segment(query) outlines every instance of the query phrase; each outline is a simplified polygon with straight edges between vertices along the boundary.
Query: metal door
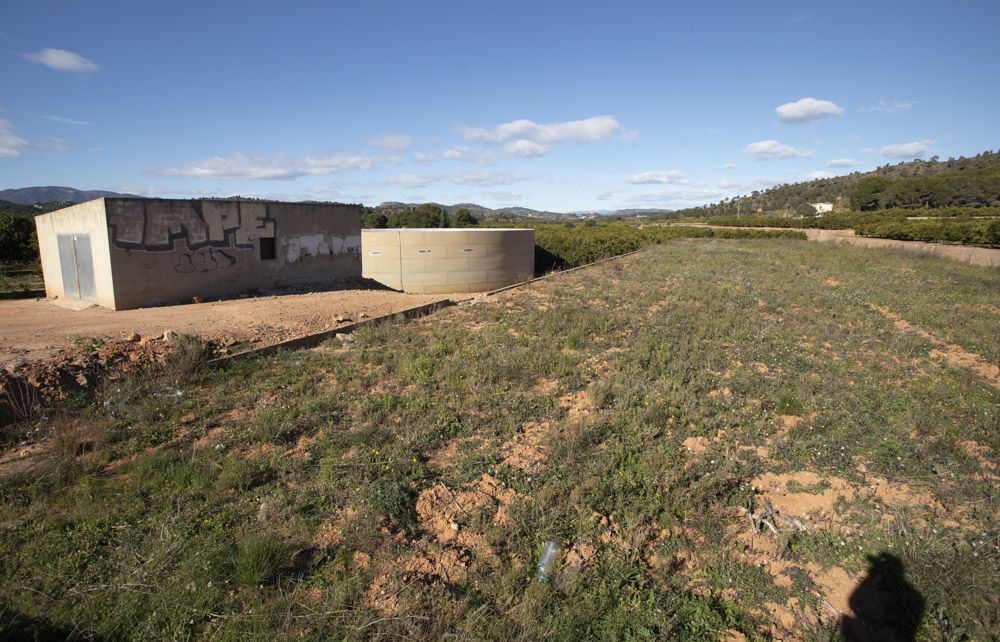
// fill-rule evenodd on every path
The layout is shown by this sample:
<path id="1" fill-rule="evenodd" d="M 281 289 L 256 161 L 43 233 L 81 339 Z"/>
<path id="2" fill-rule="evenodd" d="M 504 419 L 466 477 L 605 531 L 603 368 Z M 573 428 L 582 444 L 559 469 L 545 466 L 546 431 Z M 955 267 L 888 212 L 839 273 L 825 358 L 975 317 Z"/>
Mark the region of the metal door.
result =
<path id="1" fill-rule="evenodd" d="M 89 301 L 96 301 L 96 287 L 94 272 L 93 260 L 89 235 L 76 234 L 74 235 L 58 235 L 57 240 L 63 284 L 64 296 Z"/>

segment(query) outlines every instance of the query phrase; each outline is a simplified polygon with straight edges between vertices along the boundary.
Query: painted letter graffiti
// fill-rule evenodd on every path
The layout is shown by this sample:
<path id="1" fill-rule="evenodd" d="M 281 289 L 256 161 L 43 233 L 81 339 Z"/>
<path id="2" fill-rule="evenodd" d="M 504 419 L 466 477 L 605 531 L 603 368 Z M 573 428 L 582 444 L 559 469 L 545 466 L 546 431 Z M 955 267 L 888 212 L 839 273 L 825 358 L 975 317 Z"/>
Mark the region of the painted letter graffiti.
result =
<path id="1" fill-rule="evenodd" d="M 175 250 L 175 242 L 183 238 L 188 250 L 197 250 L 205 247 L 222 248 L 253 249 L 256 238 L 273 238 L 275 234 L 275 221 L 268 216 L 267 204 L 259 202 L 126 200 L 109 200 L 107 216 L 111 244 L 120 249 L 153 252 L 170 252 Z"/>
<path id="2" fill-rule="evenodd" d="M 192 253 L 184 253 L 179 256 L 175 270 L 180 273 L 205 272 L 210 272 L 220 268 L 228 267 L 236 263 L 236 259 L 225 252 L 212 248 Z"/>

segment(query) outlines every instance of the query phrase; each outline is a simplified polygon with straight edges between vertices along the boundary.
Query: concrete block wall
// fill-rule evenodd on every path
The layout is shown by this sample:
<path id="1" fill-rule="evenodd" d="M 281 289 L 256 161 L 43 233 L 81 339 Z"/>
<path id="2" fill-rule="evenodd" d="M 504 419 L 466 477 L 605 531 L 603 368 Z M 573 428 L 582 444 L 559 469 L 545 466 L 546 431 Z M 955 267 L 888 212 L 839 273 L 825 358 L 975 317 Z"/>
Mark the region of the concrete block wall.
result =
<path id="1" fill-rule="evenodd" d="M 115 303 L 112 269 L 109 253 L 109 239 L 105 216 L 105 204 L 103 198 L 36 216 L 35 222 L 46 293 L 48 298 L 67 298 L 58 245 L 58 236 L 63 235 L 85 235 L 89 237 L 96 294 L 95 303 L 114 309 Z"/>
<path id="2" fill-rule="evenodd" d="M 260 290 L 307 285 L 324 285 L 360 276 L 361 207 L 352 205 L 245 201 L 182 201 L 106 198 L 117 309 L 126 309 L 161 303 L 190 301 L 192 297 L 229 296 L 253 289 Z M 274 259 L 263 259 L 263 239 L 273 239 Z"/>
<path id="3" fill-rule="evenodd" d="M 111 309 L 127 309 L 160 304 L 189 302 L 195 297 L 233 296 L 252 289 L 261 291 L 285 287 L 330 285 L 361 275 L 361 207 L 353 205 L 232 200 L 178 200 L 126 198 L 104 198 L 62 209 L 36 218 L 40 244 L 43 248 L 43 267 L 49 296 L 65 296 L 56 236 L 60 234 L 89 234 L 91 241 L 98 296 L 96 302 Z"/>
<path id="4" fill-rule="evenodd" d="M 494 228 L 484 229 L 362 229 L 362 275 L 395 289 L 410 293 L 441 294 L 483 292 L 530 279 L 534 273 L 534 230 Z"/>

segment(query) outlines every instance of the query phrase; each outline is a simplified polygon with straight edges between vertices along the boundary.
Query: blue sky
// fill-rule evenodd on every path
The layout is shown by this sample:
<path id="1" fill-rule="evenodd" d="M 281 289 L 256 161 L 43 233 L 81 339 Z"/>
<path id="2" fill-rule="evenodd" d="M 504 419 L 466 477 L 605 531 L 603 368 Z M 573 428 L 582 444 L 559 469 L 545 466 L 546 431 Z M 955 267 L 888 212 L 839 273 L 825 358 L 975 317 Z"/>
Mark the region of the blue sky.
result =
<path id="1" fill-rule="evenodd" d="M 867 169 L 916 157 L 971 155 L 1000 145 L 1000 1 L 937 2 L 501 2 L 134 2 L 6 0 L 0 33 L 0 188 L 55 184 L 172 197 L 239 194 L 294 200 L 475 202 L 494 207 L 513 205 L 561 211 L 690 206 L 784 182 Z"/>

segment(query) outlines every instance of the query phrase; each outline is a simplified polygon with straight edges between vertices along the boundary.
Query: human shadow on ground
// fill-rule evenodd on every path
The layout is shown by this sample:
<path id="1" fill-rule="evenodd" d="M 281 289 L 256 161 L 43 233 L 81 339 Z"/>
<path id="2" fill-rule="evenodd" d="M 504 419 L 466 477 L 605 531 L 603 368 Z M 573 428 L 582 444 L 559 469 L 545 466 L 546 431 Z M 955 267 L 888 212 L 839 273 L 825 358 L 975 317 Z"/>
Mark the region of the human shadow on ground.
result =
<path id="1" fill-rule="evenodd" d="M 907 581 L 903 562 L 894 555 L 884 552 L 874 556 L 868 556 L 869 566 L 866 575 L 849 597 L 849 604 L 854 616 L 845 615 L 840 619 L 841 632 L 846 642 L 913 642 L 924 612 L 925 601 L 922 595 Z"/>

